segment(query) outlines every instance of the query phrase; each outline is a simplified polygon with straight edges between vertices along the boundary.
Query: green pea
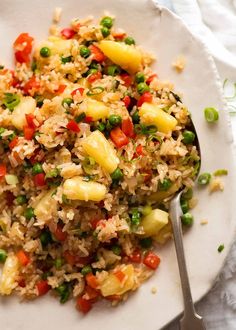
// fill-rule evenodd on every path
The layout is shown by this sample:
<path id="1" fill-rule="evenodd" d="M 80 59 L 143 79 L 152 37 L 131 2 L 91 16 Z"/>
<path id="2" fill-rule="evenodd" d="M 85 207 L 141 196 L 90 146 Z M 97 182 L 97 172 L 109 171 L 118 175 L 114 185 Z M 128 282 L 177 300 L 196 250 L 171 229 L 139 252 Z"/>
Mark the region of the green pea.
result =
<path id="1" fill-rule="evenodd" d="M 55 259 L 54 264 L 56 269 L 60 269 L 62 266 L 64 262 L 64 259 L 60 258 L 56 258 L 58 259 Z"/>
<path id="2" fill-rule="evenodd" d="M 163 178 L 165 179 L 161 182 L 159 182 L 158 187 L 159 190 L 162 191 L 167 191 L 172 185 L 172 181 L 168 178 Z"/>
<path id="3" fill-rule="evenodd" d="M 182 211 L 184 214 L 188 212 L 189 210 L 189 204 L 187 200 L 181 198 L 181 201 L 180 202 Z"/>
<path id="4" fill-rule="evenodd" d="M 183 142 L 185 144 L 189 144 L 193 143 L 193 142 L 195 139 L 195 133 L 191 131 L 187 130 L 185 130 L 182 135 L 183 135 L 182 143 Z"/>
<path id="5" fill-rule="evenodd" d="M 152 245 L 152 238 L 148 237 L 146 238 L 144 238 L 139 241 L 140 244 L 142 248 L 147 249 L 149 249 Z"/>
<path id="6" fill-rule="evenodd" d="M 48 244 L 52 242 L 52 238 L 51 233 L 47 230 L 46 230 L 41 233 L 39 238 L 40 238 L 41 243 L 43 247 L 47 246 Z"/>
<path id="7" fill-rule="evenodd" d="M 184 200 L 188 200 L 192 199 L 193 195 L 193 190 L 194 189 L 190 188 L 185 192 L 183 192 L 181 198 L 186 199 Z"/>
<path id="8" fill-rule="evenodd" d="M 31 207 L 30 207 L 26 209 L 24 215 L 27 220 L 28 220 L 32 219 L 35 215 L 34 214 L 34 209 Z"/>
<path id="9" fill-rule="evenodd" d="M 199 175 L 198 180 L 199 181 L 197 181 L 199 185 L 205 185 L 209 184 L 211 178 L 211 174 L 209 173 L 203 173 Z"/>
<path id="10" fill-rule="evenodd" d="M 113 245 L 111 248 L 112 252 L 117 255 L 119 256 L 120 255 L 122 250 L 120 246 L 118 245 Z"/>
<path id="11" fill-rule="evenodd" d="M 51 54 L 51 50 L 47 47 L 42 47 L 40 50 L 40 55 L 45 58 L 49 57 Z"/>
<path id="12" fill-rule="evenodd" d="M 4 263 L 6 261 L 7 257 L 7 252 L 5 250 L 1 249 L 0 250 L 0 263 Z"/>
<path id="13" fill-rule="evenodd" d="M 122 120 L 121 116 L 117 115 L 110 115 L 108 119 L 110 124 L 113 126 L 119 126 L 121 124 Z"/>
<path id="14" fill-rule="evenodd" d="M 102 132 L 106 129 L 106 124 L 104 123 L 100 123 L 97 125 L 97 129 Z"/>
<path id="15" fill-rule="evenodd" d="M 132 116 L 132 120 L 134 124 L 139 124 L 140 120 L 140 117 L 138 111 L 134 112 L 134 114 Z"/>
<path id="16" fill-rule="evenodd" d="M 131 37 L 129 36 L 125 38 L 124 41 L 127 45 L 135 45 L 135 40 Z"/>
<path id="17" fill-rule="evenodd" d="M 120 74 L 121 70 L 120 69 L 117 65 L 111 65 L 109 66 L 108 66 L 107 70 L 107 74 L 111 76 L 115 76 L 119 74 Z"/>
<path id="18" fill-rule="evenodd" d="M 60 303 L 62 303 L 62 304 L 66 302 L 69 298 L 71 291 L 70 285 L 68 283 L 64 283 L 60 285 L 54 290 L 57 292 L 60 297 Z"/>
<path id="19" fill-rule="evenodd" d="M 19 195 L 18 197 L 17 195 L 16 201 L 18 205 L 22 205 L 26 203 L 27 201 L 27 199 L 25 195 Z"/>
<path id="20" fill-rule="evenodd" d="M 102 27 L 101 30 L 101 32 L 104 38 L 105 38 L 110 35 L 110 30 L 106 27 Z"/>
<path id="21" fill-rule="evenodd" d="M 137 210 L 139 209 L 133 209 L 131 215 L 131 221 L 132 225 L 138 226 L 140 224 L 141 218 L 141 213 Z"/>
<path id="22" fill-rule="evenodd" d="M 136 84 L 137 83 L 145 82 L 145 77 L 143 73 L 142 72 L 138 72 L 135 77 Z"/>
<path id="23" fill-rule="evenodd" d="M 86 58 L 90 56 L 91 52 L 89 48 L 85 46 L 82 46 L 80 49 L 80 55 L 84 58 Z"/>
<path id="24" fill-rule="evenodd" d="M 100 23 L 101 25 L 109 29 L 113 26 L 113 19 L 111 17 L 107 16 L 103 18 Z"/>
<path id="25" fill-rule="evenodd" d="M 40 163 L 36 163 L 35 165 L 34 163 L 32 170 L 32 174 L 35 175 L 41 173 L 43 173 L 44 172 L 41 164 Z"/>
<path id="26" fill-rule="evenodd" d="M 117 181 L 116 182 L 121 180 L 123 177 L 123 173 L 121 169 L 119 168 L 117 168 L 112 174 L 111 172 L 111 177 L 113 181 Z"/>
<path id="27" fill-rule="evenodd" d="M 84 266 L 81 270 L 81 274 L 84 276 L 92 272 L 92 269 L 90 265 L 88 265 Z"/>
<path id="28" fill-rule="evenodd" d="M 66 108 L 71 106 L 72 102 L 73 104 L 73 99 L 71 98 L 64 98 L 62 101 L 62 106 Z"/>
<path id="29" fill-rule="evenodd" d="M 144 82 L 142 82 L 137 85 L 137 90 L 139 94 L 142 94 L 149 91 L 150 89 L 148 85 Z"/>
<path id="30" fill-rule="evenodd" d="M 219 245 L 218 249 L 217 249 L 220 254 L 224 249 L 224 244 L 220 244 L 222 245 Z"/>
<path id="31" fill-rule="evenodd" d="M 191 226 L 193 223 L 194 218 L 193 218 L 192 214 L 187 212 L 187 214 L 186 212 L 183 216 L 182 214 L 181 220 L 183 225 L 186 226 Z"/>

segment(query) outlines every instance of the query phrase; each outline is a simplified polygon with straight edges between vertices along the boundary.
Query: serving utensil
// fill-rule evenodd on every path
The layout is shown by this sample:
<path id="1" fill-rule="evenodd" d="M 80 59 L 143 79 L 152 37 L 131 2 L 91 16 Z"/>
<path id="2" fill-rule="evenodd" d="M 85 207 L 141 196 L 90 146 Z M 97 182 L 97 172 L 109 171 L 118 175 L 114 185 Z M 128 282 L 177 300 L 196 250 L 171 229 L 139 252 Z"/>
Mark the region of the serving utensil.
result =
<path id="1" fill-rule="evenodd" d="M 184 312 L 183 316 L 180 321 L 180 330 L 206 330 L 203 320 L 201 316 L 196 313 L 192 297 L 187 268 L 186 263 L 183 242 L 182 228 L 181 221 L 181 217 L 183 214 L 180 204 L 180 200 L 183 190 L 178 192 L 176 196 L 171 199 L 170 206 L 170 216 L 171 220 L 176 252 L 178 264 L 181 283 L 183 297 L 184 307 Z M 196 131 L 194 126 L 192 122 L 192 130 L 195 134 L 195 144 L 198 150 L 199 155 L 200 157 L 200 146 Z M 200 170 L 200 165 L 198 171 L 195 178 L 196 179 Z"/>

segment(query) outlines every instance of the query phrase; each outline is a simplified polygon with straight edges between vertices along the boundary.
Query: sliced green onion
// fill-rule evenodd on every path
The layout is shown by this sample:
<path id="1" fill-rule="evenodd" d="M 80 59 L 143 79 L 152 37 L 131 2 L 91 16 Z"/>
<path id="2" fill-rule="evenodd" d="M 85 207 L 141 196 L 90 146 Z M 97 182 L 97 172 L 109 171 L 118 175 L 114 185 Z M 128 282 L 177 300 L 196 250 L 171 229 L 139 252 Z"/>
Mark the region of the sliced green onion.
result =
<path id="1" fill-rule="evenodd" d="M 188 200 L 190 200 L 193 196 L 193 189 L 191 188 L 190 187 L 187 191 L 183 192 L 181 198 Z"/>
<path id="2" fill-rule="evenodd" d="M 5 97 L 3 101 L 3 103 L 9 110 L 13 111 L 16 106 L 20 103 L 20 96 L 16 94 L 10 93 L 5 93 Z"/>
<path id="3" fill-rule="evenodd" d="M 123 177 L 123 173 L 121 169 L 119 168 L 118 168 L 113 172 L 111 174 L 111 179 L 116 182 L 121 180 Z"/>
<path id="4" fill-rule="evenodd" d="M 119 74 L 120 74 L 121 70 L 120 69 L 117 65 L 111 65 L 109 66 L 108 66 L 107 70 L 107 74 L 111 76 L 115 76 Z"/>
<path id="5" fill-rule="evenodd" d="M 71 98 L 64 98 L 62 101 L 62 106 L 65 107 L 71 107 L 69 106 L 73 103 L 73 99 Z"/>
<path id="6" fill-rule="evenodd" d="M 60 172 L 58 168 L 56 168 L 51 170 L 46 174 L 46 178 L 56 178 L 60 173 Z"/>
<path id="7" fill-rule="evenodd" d="M 118 245 L 113 245 L 111 248 L 112 252 L 117 255 L 120 255 L 122 250 L 120 246 Z"/>
<path id="8" fill-rule="evenodd" d="M 92 88 L 91 87 L 90 91 L 87 92 L 88 97 L 89 96 L 92 96 L 101 94 L 104 90 L 104 88 L 100 86 L 97 86 Z"/>
<path id="9" fill-rule="evenodd" d="M 138 134 L 148 135 L 153 134 L 157 132 L 157 127 L 154 125 L 149 125 L 147 126 L 143 124 L 136 124 L 135 127 L 135 132 Z"/>
<path id="10" fill-rule="evenodd" d="M 86 116 L 85 112 L 82 112 L 82 113 L 78 115 L 75 119 L 76 122 L 78 123 L 82 122 L 85 118 Z"/>
<path id="11" fill-rule="evenodd" d="M 213 174 L 215 176 L 219 176 L 228 175 L 228 170 L 224 169 L 220 169 L 216 170 Z"/>
<path id="12" fill-rule="evenodd" d="M 92 272 L 92 269 L 90 265 L 88 265 L 84 266 L 81 270 L 81 274 L 85 276 L 86 275 Z"/>
<path id="13" fill-rule="evenodd" d="M 64 283 L 60 285 L 54 290 L 58 293 L 58 294 L 60 297 L 60 303 L 64 304 L 69 298 L 71 291 L 70 285 L 68 283 Z"/>
<path id="14" fill-rule="evenodd" d="M 208 123 L 213 123 L 217 122 L 219 118 L 219 114 L 217 110 L 214 108 L 205 108 L 204 113 L 205 118 Z"/>
<path id="15" fill-rule="evenodd" d="M 27 201 L 27 199 L 25 195 L 19 195 L 18 197 L 17 195 L 16 202 L 18 205 L 22 205 L 26 203 Z"/>
<path id="16" fill-rule="evenodd" d="M 104 132 L 104 131 L 106 128 L 106 124 L 102 122 L 97 125 L 97 129 L 102 132 Z"/>
<path id="17" fill-rule="evenodd" d="M 199 181 L 197 181 L 199 185 L 205 185 L 209 184 L 211 178 L 211 174 L 209 173 L 201 173 L 203 174 L 199 175 L 198 180 Z"/>
<path id="18" fill-rule="evenodd" d="M 6 183 L 10 185 L 17 185 L 15 184 L 19 183 L 18 177 L 16 175 L 6 174 L 5 177 Z"/>
<path id="19" fill-rule="evenodd" d="M 139 209 L 133 209 L 131 212 L 131 221 L 132 225 L 138 226 L 140 224 L 141 218 L 141 213 L 137 210 Z"/>
<path id="20" fill-rule="evenodd" d="M 42 165 L 40 163 L 36 163 L 35 165 L 34 163 L 32 170 L 32 174 L 34 175 L 45 172 L 43 170 L 43 169 Z"/>
<path id="21" fill-rule="evenodd" d="M 162 182 L 160 181 L 158 185 L 158 189 L 161 191 L 167 191 L 172 185 L 172 181 L 168 178 L 164 178 Z"/>

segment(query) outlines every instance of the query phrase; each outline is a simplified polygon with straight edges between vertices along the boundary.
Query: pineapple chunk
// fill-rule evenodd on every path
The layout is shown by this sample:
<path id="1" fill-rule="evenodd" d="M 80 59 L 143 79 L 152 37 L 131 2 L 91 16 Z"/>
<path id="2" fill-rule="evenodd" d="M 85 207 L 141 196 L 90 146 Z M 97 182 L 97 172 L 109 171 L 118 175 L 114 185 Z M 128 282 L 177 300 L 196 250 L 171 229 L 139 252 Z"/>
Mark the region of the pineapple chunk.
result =
<path id="1" fill-rule="evenodd" d="M 53 214 L 55 214 L 57 209 L 57 204 L 56 200 L 52 198 L 52 196 L 55 191 L 55 189 L 51 189 L 50 191 L 46 192 L 44 196 L 34 205 L 34 213 L 38 221 L 43 223 L 46 222 L 52 218 Z"/>
<path id="2" fill-rule="evenodd" d="M 97 130 L 97 131 L 92 132 L 88 137 L 83 140 L 82 144 L 83 148 L 87 154 L 93 158 L 99 164 L 109 173 L 112 173 L 117 167 L 119 163 L 119 159 L 116 155 L 115 151 L 111 145 L 101 132 Z"/>
<path id="3" fill-rule="evenodd" d="M 98 202 L 104 199 L 106 193 L 106 189 L 105 185 L 95 182 L 89 182 L 83 181 L 83 178 L 78 176 L 73 177 L 73 178 L 65 180 L 63 187 L 63 192 L 68 199 L 74 200 L 78 200 L 89 201 L 89 200 Z"/>
<path id="4" fill-rule="evenodd" d="M 168 220 L 169 214 L 166 212 L 160 209 L 155 209 L 151 211 L 151 213 L 144 217 L 143 218 L 141 224 L 142 228 L 143 227 L 145 237 L 146 236 L 152 236 L 157 235 L 157 234 L 164 226 L 168 224 Z"/>
<path id="5" fill-rule="evenodd" d="M 52 55 L 57 55 L 55 54 L 61 55 L 65 55 L 70 54 L 72 45 L 72 41 L 71 39 L 67 40 L 54 36 L 50 36 L 47 41 L 42 42 L 38 48 L 38 57 L 39 55 L 40 57 L 39 52 L 42 47 L 48 47 L 50 50 Z"/>
<path id="6" fill-rule="evenodd" d="M 85 111 L 85 112 L 87 116 L 91 116 L 95 122 L 96 121 L 102 119 L 106 119 L 109 115 L 109 108 L 102 102 L 92 99 L 87 99 L 87 107 Z"/>
<path id="7" fill-rule="evenodd" d="M 12 253 L 10 254 L 9 254 L 4 264 L 4 265 L 0 279 L 0 295 L 10 295 L 12 291 L 16 286 L 16 279 L 18 275 L 19 266 L 18 258 Z"/>
<path id="8" fill-rule="evenodd" d="M 134 269 L 133 265 L 129 264 L 120 269 L 125 275 L 124 281 L 120 282 L 120 280 L 112 273 L 109 274 L 101 284 L 100 287 L 101 292 L 104 297 L 110 296 L 113 295 L 121 295 L 130 290 L 134 287 L 135 282 L 135 278 Z"/>
<path id="9" fill-rule="evenodd" d="M 11 118 L 12 125 L 16 128 L 20 130 L 22 130 L 24 125 L 26 125 L 27 124 L 25 116 L 25 114 L 34 113 L 34 112 L 36 108 L 36 103 L 35 99 L 29 96 L 25 97 L 22 97 L 22 98 L 19 104 L 17 105 L 12 113 Z"/>
<path id="10" fill-rule="evenodd" d="M 155 125 L 160 132 L 167 133 L 171 132 L 176 126 L 177 125 L 177 121 L 175 118 L 159 108 L 158 105 L 147 103 L 143 103 L 141 107 L 139 112 L 140 118 L 142 123 L 150 125 Z"/>
<path id="11" fill-rule="evenodd" d="M 140 51 L 133 46 L 127 45 L 123 43 L 108 40 L 104 40 L 100 42 L 98 46 L 108 58 L 116 64 L 118 65 L 125 70 L 131 73 L 131 74 L 136 72 L 139 71 L 141 65 L 141 61 L 142 59 Z"/>
<path id="12" fill-rule="evenodd" d="M 148 195 L 148 200 L 151 202 L 160 202 L 162 201 L 173 194 L 178 191 L 180 187 L 176 184 L 174 184 L 166 191 L 159 191 L 152 193 L 149 197 Z"/>
<path id="13" fill-rule="evenodd" d="M 165 244 L 167 240 L 171 238 L 172 229 L 171 224 L 171 222 L 167 222 L 169 223 L 163 227 L 158 233 L 157 235 L 153 236 L 154 241 L 160 244 Z"/>

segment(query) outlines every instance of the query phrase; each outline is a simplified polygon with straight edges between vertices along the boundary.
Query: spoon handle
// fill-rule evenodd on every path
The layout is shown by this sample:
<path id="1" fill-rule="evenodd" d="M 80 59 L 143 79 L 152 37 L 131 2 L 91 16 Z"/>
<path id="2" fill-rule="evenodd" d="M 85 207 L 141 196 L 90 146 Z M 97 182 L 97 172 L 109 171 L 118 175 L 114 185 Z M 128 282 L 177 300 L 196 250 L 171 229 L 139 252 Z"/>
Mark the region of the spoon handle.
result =
<path id="1" fill-rule="evenodd" d="M 182 211 L 180 206 L 180 202 L 181 192 L 171 201 L 170 208 L 170 215 L 171 219 L 175 245 L 177 258 L 179 269 L 180 276 L 182 289 L 184 304 L 184 316 L 180 323 L 182 330 L 200 330 L 205 329 L 202 320 L 200 316 L 196 314 L 192 298 L 187 269 L 184 251 L 182 231 L 181 222 Z"/>

